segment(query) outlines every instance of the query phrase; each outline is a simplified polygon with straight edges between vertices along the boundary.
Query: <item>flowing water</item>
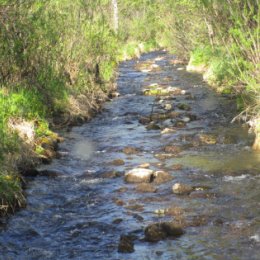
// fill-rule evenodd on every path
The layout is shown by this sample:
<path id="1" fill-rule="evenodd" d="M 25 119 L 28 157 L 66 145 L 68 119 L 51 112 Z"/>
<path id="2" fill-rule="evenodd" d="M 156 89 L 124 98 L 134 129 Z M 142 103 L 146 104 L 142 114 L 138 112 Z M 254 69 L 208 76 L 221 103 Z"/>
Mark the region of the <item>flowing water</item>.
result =
<path id="1" fill-rule="evenodd" d="M 0 231 L 0 259 L 4 260 L 93 259 L 111 260 L 156 259 L 171 260 L 175 259 L 186 260 L 195 259 L 204 260 L 260 260 L 260 188 L 260 154 L 251 150 L 252 138 L 242 126 L 230 123 L 236 112 L 235 101 L 228 97 L 218 95 L 208 88 L 199 75 L 186 72 L 181 65 L 171 64 L 175 57 L 163 52 L 153 52 L 142 56 L 139 60 L 125 61 L 119 66 L 118 87 L 121 96 L 105 104 L 103 111 L 88 123 L 63 133 L 67 140 L 58 147 L 62 158 L 54 160 L 52 164 L 41 166 L 39 170 L 49 170 L 48 176 L 39 176 L 29 181 L 26 191 L 28 203 L 27 207 L 16 213 Z M 135 190 L 136 185 L 125 183 L 123 177 L 125 172 L 144 163 L 149 163 L 151 169 L 168 171 L 175 179 L 159 185 L 156 193 L 140 193 Z M 144 240 L 144 228 L 149 224 L 162 221 L 176 220 L 181 218 L 194 224 L 185 226 L 185 234 L 176 240 L 167 239 L 156 243 L 149 243 Z M 175 133 L 161 134 L 160 130 L 147 130 L 146 126 L 139 122 L 141 117 L 165 111 L 160 107 L 160 102 L 169 102 L 179 114 L 178 119 L 158 121 L 159 127 L 175 125 Z M 158 97 L 142 95 L 142 87 L 155 83 L 178 87 L 186 91 L 166 101 L 155 101 Z M 122 234 L 134 234 L 136 238 L 134 242 L 134 252 L 130 254 L 117 253 L 119 239 Z M 182 196 L 173 194 L 171 188 L 177 182 L 208 188 Z M 163 150 L 166 145 L 181 147 L 181 152 L 174 156 L 166 156 Z M 181 211 L 173 216 L 154 213 L 169 207 L 176 207 Z M 153 71 L 139 71 L 136 66 L 147 63 L 153 64 Z M 126 147 L 135 147 L 138 153 L 127 154 L 122 151 Z M 178 105 L 183 103 L 191 107 L 184 110 L 178 109 Z"/>

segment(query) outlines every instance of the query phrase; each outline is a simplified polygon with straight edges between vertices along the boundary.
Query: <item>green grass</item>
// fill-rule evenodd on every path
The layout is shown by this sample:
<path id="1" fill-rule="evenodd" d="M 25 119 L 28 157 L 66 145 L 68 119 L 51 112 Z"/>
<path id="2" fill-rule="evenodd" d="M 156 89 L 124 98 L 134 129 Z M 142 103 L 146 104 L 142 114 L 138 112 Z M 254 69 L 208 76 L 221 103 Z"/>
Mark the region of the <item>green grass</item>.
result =
<path id="1" fill-rule="evenodd" d="M 25 204 L 25 199 L 22 190 L 21 184 L 21 180 L 13 173 L 6 173 L 0 172 L 0 196 L 1 200 L 0 211 L 0 215 L 8 214 L 10 212 L 14 212 L 15 208 L 18 207 L 23 207 Z"/>

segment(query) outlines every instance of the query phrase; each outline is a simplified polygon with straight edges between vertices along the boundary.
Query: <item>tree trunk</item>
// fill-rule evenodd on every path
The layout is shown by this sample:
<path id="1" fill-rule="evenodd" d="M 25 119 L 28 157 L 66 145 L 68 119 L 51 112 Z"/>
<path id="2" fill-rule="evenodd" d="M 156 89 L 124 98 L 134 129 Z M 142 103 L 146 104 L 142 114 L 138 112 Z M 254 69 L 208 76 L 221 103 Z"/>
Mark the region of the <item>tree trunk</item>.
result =
<path id="1" fill-rule="evenodd" d="M 117 0 L 112 0 L 113 12 L 114 28 L 114 30 L 117 34 L 119 25 L 118 11 L 118 7 Z"/>
<path id="2" fill-rule="evenodd" d="M 214 48 L 214 33 L 212 24 L 206 19 L 208 18 L 204 18 L 204 20 L 208 30 L 208 35 L 210 43 L 212 48 Z"/>

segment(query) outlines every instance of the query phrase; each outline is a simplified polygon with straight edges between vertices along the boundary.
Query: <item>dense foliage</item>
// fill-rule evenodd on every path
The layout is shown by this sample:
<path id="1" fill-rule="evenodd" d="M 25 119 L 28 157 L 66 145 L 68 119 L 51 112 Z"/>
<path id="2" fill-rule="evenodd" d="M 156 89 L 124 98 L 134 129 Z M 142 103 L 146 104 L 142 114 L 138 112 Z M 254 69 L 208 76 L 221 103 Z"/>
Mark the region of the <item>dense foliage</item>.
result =
<path id="1" fill-rule="evenodd" d="M 11 186 L 20 194 L 19 183 L 16 178 L 10 177 L 10 161 L 21 160 L 21 149 L 25 149 L 15 128 L 18 122 L 30 122 L 34 132 L 34 139 L 30 146 L 38 155 L 44 151 L 36 139 L 52 135 L 49 126 L 55 116 L 70 117 L 74 115 L 86 117 L 86 110 L 96 108 L 97 104 L 108 91 L 108 82 L 112 80 L 118 61 L 134 56 L 153 48 L 164 47 L 185 60 L 190 59 L 190 64 L 195 66 L 204 65 L 207 70 L 207 78 L 212 84 L 224 86 L 222 90 L 226 93 L 232 91 L 238 94 L 238 104 L 245 119 L 254 122 L 252 126 L 260 132 L 259 120 L 251 120 L 260 116 L 260 71 L 259 0 L 109 0 L 28 0 L 24 1 L 10 0 L 0 0 L 0 160 L 1 164 L 0 185 L 0 198 L 6 193 L 6 189 Z M 113 13 L 116 3 L 118 7 L 119 28 L 113 24 L 117 17 Z M 16 195 L 13 195 L 3 201 L 12 201 Z M 15 167 L 11 167 L 13 172 Z"/>

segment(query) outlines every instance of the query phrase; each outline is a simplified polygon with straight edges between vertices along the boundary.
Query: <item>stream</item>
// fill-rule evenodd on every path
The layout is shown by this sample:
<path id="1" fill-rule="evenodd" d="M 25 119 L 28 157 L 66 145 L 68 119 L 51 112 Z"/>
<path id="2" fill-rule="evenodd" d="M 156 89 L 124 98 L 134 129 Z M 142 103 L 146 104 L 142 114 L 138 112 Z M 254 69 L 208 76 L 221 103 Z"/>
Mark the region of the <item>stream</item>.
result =
<path id="1" fill-rule="evenodd" d="M 0 260 L 63 260 L 67 259 L 90 260 L 175 260 L 260 260 L 260 154 L 251 150 L 253 136 L 249 134 L 247 128 L 231 121 L 236 114 L 236 101 L 229 96 L 216 94 L 202 79 L 201 75 L 187 72 L 182 64 L 177 63 L 174 56 L 162 51 L 142 55 L 140 59 L 123 62 L 119 66 L 117 83 L 120 96 L 106 103 L 101 113 L 87 123 L 62 134 L 66 139 L 59 147 L 60 158 L 54 159 L 51 164 L 39 166 L 39 171 L 46 173 L 28 181 L 26 192 L 28 206 L 9 218 L 7 223 L 0 227 Z M 155 184 L 153 192 L 137 189 L 137 184 L 125 182 L 124 173 L 136 167 L 147 167 L 155 171 L 165 171 L 171 175 L 172 179 L 163 183 Z M 147 242 L 144 238 L 144 229 L 150 224 L 165 221 L 175 221 L 183 225 L 184 235 L 174 239 L 168 238 L 155 242 Z M 129 253 L 118 252 L 120 236 L 129 234 L 133 237 L 134 252 Z M 175 94 L 167 95 L 144 95 L 144 89 L 154 89 L 160 85 L 164 89 L 169 86 L 174 87 Z M 184 195 L 173 194 L 172 187 L 176 182 L 196 187 L 191 193 Z M 171 112 L 171 117 L 161 118 L 163 114 Z M 167 214 L 166 209 L 171 209 L 171 214 Z"/>

